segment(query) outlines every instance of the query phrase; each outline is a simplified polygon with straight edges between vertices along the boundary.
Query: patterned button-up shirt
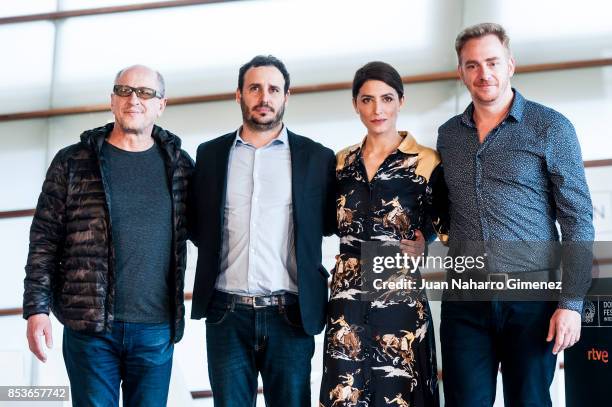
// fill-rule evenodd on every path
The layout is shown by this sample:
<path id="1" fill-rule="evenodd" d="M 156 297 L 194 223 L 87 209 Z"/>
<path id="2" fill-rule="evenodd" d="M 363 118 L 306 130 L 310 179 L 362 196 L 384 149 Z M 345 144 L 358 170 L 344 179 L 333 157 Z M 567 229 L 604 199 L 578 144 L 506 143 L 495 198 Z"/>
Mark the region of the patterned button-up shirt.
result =
<path id="1" fill-rule="evenodd" d="M 445 178 L 449 191 L 451 222 L 449 241 L 451 248 L 460 241 L 559 241 L 559 234 L 555 222 L 559 223 L 563 242 L 593 241 L 592 205 L 585 177 L 580 148 L 574 128 L 568 119 L 556 111 L 523 98 L 514 88 L 514 97 L 509 113 L 502 122 L 489 133 L 482 144 L 479 142 L 478 131 L 473 119 L 474 107 L 471 103 L 463 113 L 452 118 L 439 128 L 437 147 L 443 161 Z M 583 304 L 573 296 L 571 300 L 562 295 L 559 307 L 580 310 Z M 591 265 L 587 264 L 577 270 L 572 270 L 573 278 L 588 279 Z"/>

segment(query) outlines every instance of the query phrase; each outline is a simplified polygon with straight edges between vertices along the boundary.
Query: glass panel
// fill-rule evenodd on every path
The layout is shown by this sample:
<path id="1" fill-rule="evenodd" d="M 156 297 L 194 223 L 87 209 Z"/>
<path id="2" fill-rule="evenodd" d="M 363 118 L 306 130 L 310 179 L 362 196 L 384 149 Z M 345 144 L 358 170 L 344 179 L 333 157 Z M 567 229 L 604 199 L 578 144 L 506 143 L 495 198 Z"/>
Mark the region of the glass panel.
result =
<path id="1" fill-rule="evenodd" d="M 506 29 L 510 37 L 510 44 L 518 64 L 531 64 L 562 61 L 601 58 L 612 53 L 612 25 L 609 20 L 612 13 L 612 3 L 608 1 L 588 0 L 577 2 L 561 2 L 553 0 L 465 0 L 464 15 L 465 26 L 487 21 L 492 21 L 502 24 Z"/>
<path id="2" fill-rule="evenodd" d="M 0 3 L 0 17 L 7 17 L 54 12 L 57 8 L 57 0 L 38 0 L 34 1 L 14 0 L 2 0 Z"/>
<path id="3" fill-rule="evenodd" d="M 28 120 L 0 123 L 0 131 L 2 146 L 0 150 L 0 183 L 3 193 L 0 202 L 0 211 L 28 209 L 35 207 L 47 167 L 46 147 L 47 129 L 47 120 Z"/>
<path id="4" fill-rule="evenodd" d="M 20 308 L 23 303 L 23 282 L 25 275 L 24 267 L 26 263 L 28 250 L 29 236 L 29 230 L 32 219 L 31 217 L 20 217 L 22 218 L 0 219 L 0 254 L 3 263 L 2 266 L 3 271 L 0 287 L 0 309 L 7 308 Z"/>
<path id="5" fill-rule="evenodd" d="M 512 35 L 515 42 L 532 42 L 535 38 L 539 41 L 545 40 L 558 42 L 564 39 L 584 39 L 612 34 L 612 25 L 609 18 L 612 14 L 612 5 L 609 1 L 593 0 L 582 0 L 578 2 L 569 2 L 562 4 L 555 0 L 542 0 L 538 1 L 526 0 L 502 0 L 499 5 L 499 15 L 503 17 L 502 21 Z M 528 14 L 524 10 L 529 10 Z"/>
<path id="6" fill-rule="evenodd" d="M 587 168 L 585 171 L 593 204 L 593 222 L 595 229 L 595 240 L 608 241 L 612 240 L 612 189 L 610 186 L 610 180 L 612 176 L 612 166 L 607 166 L 603 167 L 597 167 Z M 600 267 L 600 276 L 604 276 L 605 271 L 610 271 L 610 266 L 606 267 Z M 612 258 L 612 253 L 600 253 L 599 258 Z M 606 275 L 611 277 L 612 273 Z"/>
<path id="7" fill-rule="evenodd" d="M 445 20 L 455 20 L 454 5 L 449 6 L 433 25 L 434 13 L 441 2 L 407 2 L 399 0 L 381 1 L 376 7 L 382 10 L 391 10 L 398 17 L 381 28 L 363 21 L 363 9 L 372 7 L 368 1 L 306 2 L 269 0 L 228 3 L 68 19 L 59 27 L 58 71 L 53 105 L 57 107 L 93 103 L 107 103 L 114 75 L 120 68 L 137 63 L 146 64 L 160 70 L 166 78 L 169 96 L 233 92 L 239 66 L 257 54 L 272 54 L 282 59 L 287 65 L 295 85 L 336 81 L 350 81 L 356 68 L 370 60 L 382 59 L 394 64 L 404 74 L 451 69 L 453 62 L 448 46 L 436 47 L 432 44 L 449 44 L 456 27 Z M 313 21 L 318 22 L 313 30 Z"/>
<path id="8" fill-rule="evenodd" d="M 0 25 L 0 44 L 2 44 L 2 73 L 0 77 L 0 113 L 5 113 L 43 109 L 47 109 L 49 104 L 49 97 L 52 69 L 54 34 L 54 24 L 47 21 L 36 22 L 4 25 Z"/>

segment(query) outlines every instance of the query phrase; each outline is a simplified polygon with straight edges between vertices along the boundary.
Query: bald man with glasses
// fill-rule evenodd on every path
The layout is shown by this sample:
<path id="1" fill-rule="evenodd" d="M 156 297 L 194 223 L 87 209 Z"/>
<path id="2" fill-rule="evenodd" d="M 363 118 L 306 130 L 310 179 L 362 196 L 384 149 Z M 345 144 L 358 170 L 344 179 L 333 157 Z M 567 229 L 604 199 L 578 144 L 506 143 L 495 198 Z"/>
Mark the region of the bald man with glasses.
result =
<path id="1" fill-rule="evenodd" d="M 30 232 L 30 243 L 26 269 L 23 315 L 27 322 L 27 337 L 30 350 L 44 363 L 47 358 L 43 345 L 51 349 L 53 341 L 49 314 L 51 310 L 63 326 L 63 355 L 70 381 L 73 406 L 118 406 L 120 383 L 123 389 L 124 406 L 166 406 L 174 344 L 181 339 L 184 329 L 183 285 L 186 262 L 186 237 L 187 193 L 194 162 L 180 147 L 179 137 L 153 124 L 165 110 L 166 102 L 163 76 L 148 67 L 138 65 L 123 69 L 116 76 L 111 97 L 111 109 L 116 120 L 112 123 L 84 132 L 77 143 L 60 150 L 52 161 L 43 184 Z"/>

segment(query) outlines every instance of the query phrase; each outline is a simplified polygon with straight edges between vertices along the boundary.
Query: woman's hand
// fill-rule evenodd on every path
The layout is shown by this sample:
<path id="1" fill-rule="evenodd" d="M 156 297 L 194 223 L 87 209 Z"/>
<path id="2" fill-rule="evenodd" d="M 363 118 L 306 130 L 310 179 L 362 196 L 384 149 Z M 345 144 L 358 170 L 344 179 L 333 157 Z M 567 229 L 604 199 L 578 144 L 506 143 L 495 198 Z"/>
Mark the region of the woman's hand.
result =
<path id="1" fill-rule="evenodd" d="M 415 239 L 413 240 L 402 239 L 400 242 L 400 248 L 403 253 L 409 256 L 414 257 L 419 257 L 424 255 L 425 245 L 425 240 L 423 235 L 420 230 L 415 230 Z"/>

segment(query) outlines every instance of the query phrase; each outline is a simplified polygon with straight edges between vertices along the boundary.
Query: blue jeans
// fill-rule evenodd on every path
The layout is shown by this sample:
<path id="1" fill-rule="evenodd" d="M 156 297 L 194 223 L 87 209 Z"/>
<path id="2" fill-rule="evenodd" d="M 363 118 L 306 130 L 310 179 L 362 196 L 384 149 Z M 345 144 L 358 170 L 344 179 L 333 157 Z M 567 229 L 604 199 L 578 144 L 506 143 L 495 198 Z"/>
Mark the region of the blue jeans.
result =
<path id="1" fill-rule="evenodd" d="M 71 386 L 71 393 L 73 406 L 83 407 L 88 406 L 117 406 L 119 402 L 119 389 L 120 383 L 123 391 L 123 406 L 166 406 L 172 363 L 174 345 L 171 339 L 171 329 L 168 323 L 153 324 L 143 323 L 131 323 L 114 321 L 111 333 L 97 335 L 81 333 L 65 327 L 63 337 L 63 355 Z"/>
<path id="2" fill-rule="evenodd" d="M 553 342 L 546 342 L 549 321 L 556 308 L 556 303 L 537 301 L 499 301 L 483 302 L 443 301 L 442 305 L 440 330 L 443 371 L 443 384 L 446 407 L 491 407 L 495 401 L 497 375 L 501 363 L 504 397 L 504 406 L 509 407 L 540 407 L 551 406 L 550 389 L 556 365 L 556 355 L 552 354 Z"/>
<path id="3" fill-rule="evenodd" d="M 214 298 L 207 313 L 206 324 L 206 339 L 209 377 L 216 407 L 244 407 L 255 406 L 257 393 L 258 373 L 262 375 L 264 397 L 267 407 L 311 407 L 310 383 L 311 361 L 314 351 L 314 338 L 303 331 L 298 305 L 276 306 L 254 309 L 248 306 L 228 303 Z"/>

